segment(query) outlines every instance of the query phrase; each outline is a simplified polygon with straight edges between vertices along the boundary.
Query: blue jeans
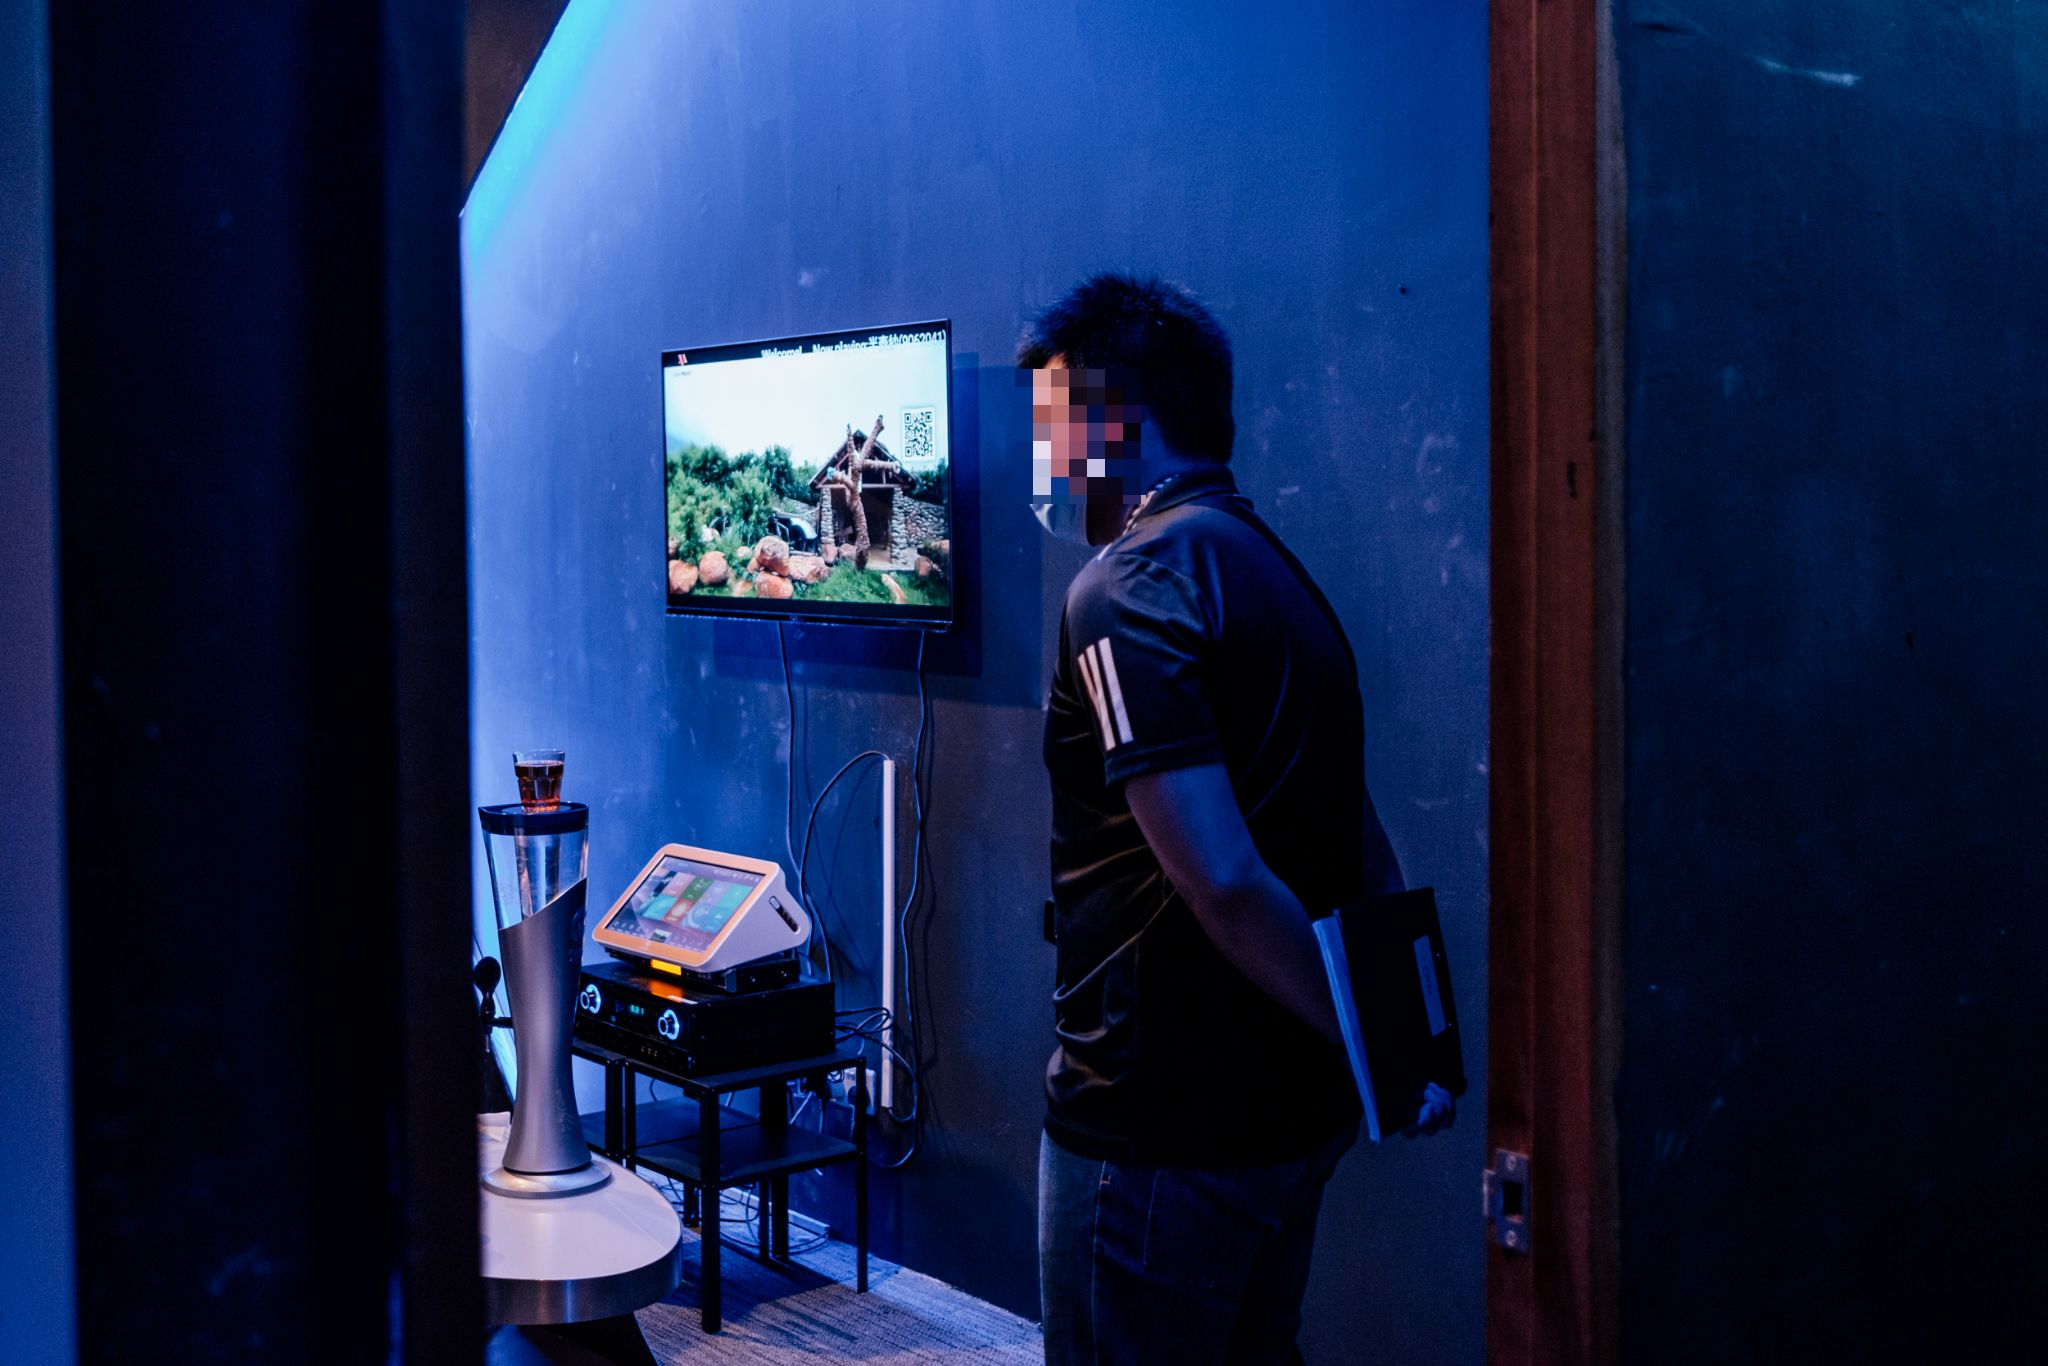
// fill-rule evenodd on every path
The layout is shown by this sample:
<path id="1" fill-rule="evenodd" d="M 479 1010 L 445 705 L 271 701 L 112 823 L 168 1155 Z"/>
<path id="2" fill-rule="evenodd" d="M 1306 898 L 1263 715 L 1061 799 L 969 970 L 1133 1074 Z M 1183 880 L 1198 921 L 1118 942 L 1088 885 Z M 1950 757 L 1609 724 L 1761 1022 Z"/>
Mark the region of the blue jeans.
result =
<path id="1" fill-rule="evenodd" d="M 1302 1160 L 1272 1166 L 1226 1169 L 1159 1166 L 1078 1157 L 1042 1134 L 1039 1163 L 1039 1250 L 1043 1331 L 1047 1366 L 1111 1366 L 1115 1364 L 1300 1363 L 1295 1342 L 1324 1185 L 1356 1136 L 1355 1125 Z"/>

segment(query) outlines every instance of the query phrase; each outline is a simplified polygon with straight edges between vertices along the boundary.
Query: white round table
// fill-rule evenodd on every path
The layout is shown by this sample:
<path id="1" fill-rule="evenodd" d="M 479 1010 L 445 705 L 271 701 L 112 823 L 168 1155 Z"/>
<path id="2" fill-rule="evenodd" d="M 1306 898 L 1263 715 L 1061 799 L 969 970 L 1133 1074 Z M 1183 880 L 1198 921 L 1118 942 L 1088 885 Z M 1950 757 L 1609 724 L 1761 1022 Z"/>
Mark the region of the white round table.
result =
<path id="1" fill-rule="evenodd" d="M 480 1185 L 482 1264 L 490 1322 L 516 1325 L 567 1324 L 624 1315 L 668 1296 L 681 1276 L 681 1222 L 667 1198 L 639 1176 L 593 1152 L 592 1160 L 608 1169 L 612 1178 L 597 1188 L 565 1196 L 541 1199 L 508 1197 Z M 501 1114 L 478 1117 L 479 1176 L 502 1165 L 510 1116 Z"/>

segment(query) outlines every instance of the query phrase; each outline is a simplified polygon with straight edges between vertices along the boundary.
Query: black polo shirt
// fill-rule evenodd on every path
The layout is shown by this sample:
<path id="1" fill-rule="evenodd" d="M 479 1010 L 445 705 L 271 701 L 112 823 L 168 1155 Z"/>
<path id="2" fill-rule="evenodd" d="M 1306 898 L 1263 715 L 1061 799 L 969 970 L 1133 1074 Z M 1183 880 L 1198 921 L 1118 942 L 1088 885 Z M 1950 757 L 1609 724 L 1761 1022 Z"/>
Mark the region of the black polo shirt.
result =
<path id="1" fill-rule="evenodd" d="M 1129 528 L 1084 568 L 1067 593 L 1043 743 L 1053 796 L 1052 882 L 1059 977 L 1054 999 L 1058 1046 L 1047 1068 L 1048 1133 L 1080 1155 L 1210 1167 L 1278 1162 L 1305 1155 L 1360 1112 L 1342 1051 L 1255 986 L 1218 952 L 1166 878 L 1126 803 L 1121 784 L 1140 774 L 1221 761 L 1262 858 L 1313 916 L 1399 880 L 1364 785 L 1362 709 L 1354 660 L 1340 625 L 1306 575 L 1219 466 L 1161 485 Z"/>

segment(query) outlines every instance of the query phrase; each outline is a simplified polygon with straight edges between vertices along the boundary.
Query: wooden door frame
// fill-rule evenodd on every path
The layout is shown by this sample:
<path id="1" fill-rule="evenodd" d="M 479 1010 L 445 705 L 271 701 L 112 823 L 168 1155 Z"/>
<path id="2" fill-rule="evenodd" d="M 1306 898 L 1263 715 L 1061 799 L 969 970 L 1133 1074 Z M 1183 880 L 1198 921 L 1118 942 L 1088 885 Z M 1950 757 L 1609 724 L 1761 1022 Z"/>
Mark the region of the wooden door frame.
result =
<path id="1" fill-rule="evenodd" d="M 1488 1162 L 1498 1149 L 1529 1156 L 1529 1249 L 1514 1252 L 1490 1241 L 1487 1254 L 1487 1361 L 1502 1366 L 1612 1360 L 1617 1353 L 1617 1226 L 1613 1086 L 1619 1051 L 1620 779 L 1622 548 L 1620 355 L 1624 217 L 1617 94 L 1606 0 L 1490 0 L 1491 414 L 1491 567 Z"/>

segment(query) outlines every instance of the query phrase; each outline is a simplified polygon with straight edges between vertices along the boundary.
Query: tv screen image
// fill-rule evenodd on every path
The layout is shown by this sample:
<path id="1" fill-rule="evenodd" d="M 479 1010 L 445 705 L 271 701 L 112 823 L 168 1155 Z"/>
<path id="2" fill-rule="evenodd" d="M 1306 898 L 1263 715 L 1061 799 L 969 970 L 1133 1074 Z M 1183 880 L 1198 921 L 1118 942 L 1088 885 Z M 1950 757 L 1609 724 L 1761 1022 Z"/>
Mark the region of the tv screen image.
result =
<path id="1" fill-rule="evenodd" d="M 663 352 L 668 608 L 671 612 L 944 627 L 954 619 L 948 321 Z"/>

